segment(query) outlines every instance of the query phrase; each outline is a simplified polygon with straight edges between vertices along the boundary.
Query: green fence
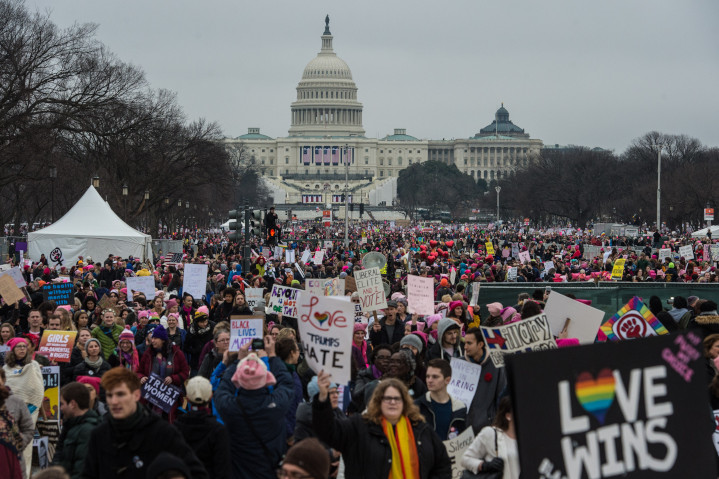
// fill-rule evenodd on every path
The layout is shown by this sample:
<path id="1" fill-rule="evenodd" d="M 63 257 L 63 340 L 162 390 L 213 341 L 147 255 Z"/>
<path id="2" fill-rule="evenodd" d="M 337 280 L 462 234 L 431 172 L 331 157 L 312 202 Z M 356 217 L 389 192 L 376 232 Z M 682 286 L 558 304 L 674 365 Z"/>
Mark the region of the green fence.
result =
<path id="1" fill-rule="evenodd" d="M 527 293 L 531 295 L 537 289 L 544 291 L 548 285 L 555 291 L 565 294 L 572 293 L 576 298 L 591 300 L 594 307 L 602 310 L 612 316 L 634 296 L 638 296 L 644 299 L 648 306 L 649 297 L 656 295 L 660 298 L 666 309 L 671 309 L 666 300 L 677 295 L 685 297 L 694 296 L 719 302 L 719 284 L 685 283 L 640 283 L 606 282 L 594 283 L 586 282 L 584 283 L 530 283 L 492 284 L 482 283 L 479 293 L 477 304 L 481 307 L 480 311 L 482 319 L 488 317 L 488 311 L 486 305 L 493 302 L 499 302 L 504 306 L 515 306 L 519 293 Z"/>

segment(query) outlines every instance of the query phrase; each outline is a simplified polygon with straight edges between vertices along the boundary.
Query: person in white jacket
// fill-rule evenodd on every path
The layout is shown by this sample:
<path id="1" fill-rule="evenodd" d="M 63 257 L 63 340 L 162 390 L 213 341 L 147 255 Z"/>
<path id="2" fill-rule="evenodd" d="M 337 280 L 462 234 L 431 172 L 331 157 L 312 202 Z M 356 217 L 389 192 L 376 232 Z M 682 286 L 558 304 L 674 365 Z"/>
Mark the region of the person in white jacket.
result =
<path id="1" fill-rule="evenodd" d="M 499 403 L 497 413 L 491 426 L 484 427 L 475 438 L 462 457 L 461 464 L 470 474 L 465 473 L 464 477 L 472 477 L 480 472 L 496 472 L 503 471 L 502 479 L 518 479 L 520 472 L 517 444 L 510 397 L 503 397 Z"/>
<path id="2" fill-rule="evenodd" d="M 5 363 L 3 367 L 6 375 L 6 385 L 12 390 L 13 394 L 26 403 L 31 413 L 33 428 L 36 423 L 44 397 L 44 386 L 40 364 L 33 360 L 30 351 L 28 340 L 24 338 L 12 338 L 7 344 L 10 348 L 5 357 Z M 25 463 L 25 471 L 31 471 L 32 455 L 32 446 L 24 448 L 23 459 Z"/>

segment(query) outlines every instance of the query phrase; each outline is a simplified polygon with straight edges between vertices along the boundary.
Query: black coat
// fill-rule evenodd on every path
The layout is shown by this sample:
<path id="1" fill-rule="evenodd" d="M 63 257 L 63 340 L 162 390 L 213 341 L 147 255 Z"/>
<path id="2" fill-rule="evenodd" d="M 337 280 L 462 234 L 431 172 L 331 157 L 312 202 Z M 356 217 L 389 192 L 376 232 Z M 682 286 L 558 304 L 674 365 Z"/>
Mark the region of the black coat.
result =
<path id="1" fill-rule="evenodd" d="M 229 437 L 226 427 L 218 422 L 215 417 L 205 410 L 190 411 L 190 412 L 178 416 L 174 424 L 181 433 L 188 445 L 196 454 L 198 458 L 203 464 L 211 478 L 223 479 L 231 477 Z"/>
<path id="2" fill-rule="evenodd" d="M 78 376 L 82 376 L 101 377 L 105 373 L 111 369 L 111 365 L 105 360 L 103 360 L 102 365 L 98 368 L 93 368 L 84 360 L 75 366 L 73 370 L 73 380 L 77 380 Z"/>
<path id="3" fill-rule="evenodd" d="M 200 367 L 199 358 L 204 347 L 207 343 L 213 339 L 213 332 L 215 324 L 211 321 L 208 321 L 208 326 L 204 329 L 198 329 L 197 324 L 193 323 L 187 332 L 184 344 L 184 350 L 187 356 L 189 365 L 191 369 L 196 369 Z"/>
<path id="4" fill-rule="evenodd" d="M 354 415 L 346 419 L 335 419 L 329 400 L 322 402 L 317 399 L 313 403 L 312 420 L 313 428 L 319 439 L 333 448 L 342 452 L 345 465 L 345 475 L 347 479 L 360 478 L 385 478 L 389 476 L 391 465 L 391 448 L 381 426 L 366 420 L 360 415 Z M 451 463 L 445 447 L 431 427 L 426 422 L 412 423 L 419 462 L 420 479 L 442 479 L 451 477 Z"/>
<path id="5" fill-rule="evenodd" d="M 381 330 L 379 331 L 370 330 L 370 341 L 373 347 L 383 344 L 387 344 L 391 345 L 400 342 L 404 336 L 405 332 L 405 325 L 398 319 L 396 319 L 392 336 L 390 337 L 386 328 L 384 317 L 380 322 L 381 326 Z"/>
<path id="6" fill-rule="evenodd" d="M 142 408 L 143 417 L 140 423 L 125 440 L 121 440 L 107 417 L 101 424 L 92 431 L 87 452 L 82 478 L 87 479 L 130 478 L 143 479 L 147 478 L 147 471 L 151 463 L 161 452 L 169 451 L 183 461 L 190 471 L 192 479 L 204 479 L 209 477 L 202 464 L 176 428 L 138 403 L 137 407 Z"/>

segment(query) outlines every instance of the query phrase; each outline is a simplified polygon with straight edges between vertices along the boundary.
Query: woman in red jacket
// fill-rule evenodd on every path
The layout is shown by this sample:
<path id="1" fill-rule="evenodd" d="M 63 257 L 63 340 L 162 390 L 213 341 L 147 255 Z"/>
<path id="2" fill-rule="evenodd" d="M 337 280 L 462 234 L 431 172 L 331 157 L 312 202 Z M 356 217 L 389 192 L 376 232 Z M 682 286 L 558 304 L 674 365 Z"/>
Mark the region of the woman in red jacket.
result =
<path id="1" fill-rule="evenodd" d="M 159 377 L 165 385 L 172 385 L 182 389 L 184 383 L 189 376 L 190 369 L 183 352 L 176 346 L 170 342 L 165 328 L 161 325 L 153 329 L 151 335 L 151 346 L 146 350 L 141 359 L 138 374 L 143 385 L 153 373 Z M 179 396 L 169 413 L 165 413 L 160 407 L 152 405 L 152 408 L 159 414 L 173 422 L 176 416 L 176 412 L 181 400 Z M 143 397 L 143 403 L 148 403 Z"/>

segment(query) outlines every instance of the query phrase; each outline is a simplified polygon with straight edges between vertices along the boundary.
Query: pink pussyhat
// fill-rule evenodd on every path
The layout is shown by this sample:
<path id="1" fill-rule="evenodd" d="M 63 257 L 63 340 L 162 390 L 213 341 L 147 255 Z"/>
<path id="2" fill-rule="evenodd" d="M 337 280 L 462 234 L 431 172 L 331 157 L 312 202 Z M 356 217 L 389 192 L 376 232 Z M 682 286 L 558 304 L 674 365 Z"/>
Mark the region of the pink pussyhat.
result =
<path id="1" fill-rule="evenodd" d="M 232 377 L 232 381 L 235 386 L 246 390 L 255 390 L 276 384 L 276 380 L 273 374 L 267 370 L 264 362 L 254 353 L 251 353 L 239 363 L 235 372 Z"/>

